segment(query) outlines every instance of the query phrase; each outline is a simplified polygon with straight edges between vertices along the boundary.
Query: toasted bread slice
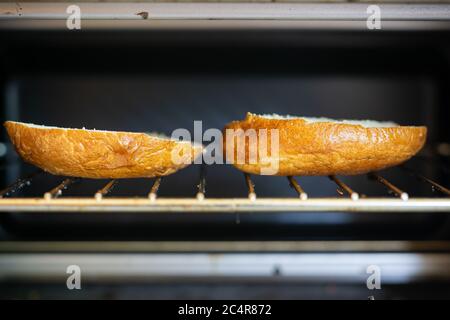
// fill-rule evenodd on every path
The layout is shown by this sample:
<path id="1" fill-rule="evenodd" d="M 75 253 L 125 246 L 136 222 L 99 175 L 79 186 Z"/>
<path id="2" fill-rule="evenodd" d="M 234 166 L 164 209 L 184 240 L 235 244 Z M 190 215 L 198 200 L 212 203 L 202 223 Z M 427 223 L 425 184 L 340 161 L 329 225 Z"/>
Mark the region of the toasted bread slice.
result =
<path id="1" fill-rule="evenodd" d="M 427 128 L 422 126 L 400 126 L 391 122 L 361 121 L 346 120 L 340 121 L 324 118 L 304 118 L 288 116 L 284 117 L 276 115 L 259 115 L 248 113 L 245 119 L 241 121 L 234 121 L 225 126 L 225 130 L 232 129 L 239 133 L 234 140 L 235 146 L 248 129 L 254 129 L 258 134 L 258 142 L 260 129 L 278 129 L 278 152 L 271 154 L 271 138 L 268 132 L 267 156 L 262 157 L 259 151 L 256 161 L 251 162 L 249 156 L 250 139 L 245 139 L 245 148 L 240 149 L 236 147 L 229 153 L 232 159 L 228 159 L 237 168 L 245 172 L 255 174 L 262 174 L 262 169 L 267 167 L 271 163 L 278 163 L 277 171 L 272 174 L 283 176 L 305 175 L 309 176 L 324 175 L 356 175 L 397 165 L 407 160 L 416 154 L 423 146 L 426 140 Z M 226 155 L 226 136 L 223 147 Z M 239 157 L 245 161 L 238 162 Z"/>
<path id="2" fill-rule="evenodd" d="M 189 142 L 179 141 L 143 133 L 106 131 L 49 127 L 11 121 L 7 121 L 4 125 L 16 150 L 23 160 L 36 166 L 52 174 L 88 178 L 131 178 L 165 176 L 171 174 L 193 162 L 195 158 L 201 154 L 202 147 Z M 180 156 L 173 162 L 173 156 L 175 152 L 183 157 L 184 161 L 179 161 Z"/>

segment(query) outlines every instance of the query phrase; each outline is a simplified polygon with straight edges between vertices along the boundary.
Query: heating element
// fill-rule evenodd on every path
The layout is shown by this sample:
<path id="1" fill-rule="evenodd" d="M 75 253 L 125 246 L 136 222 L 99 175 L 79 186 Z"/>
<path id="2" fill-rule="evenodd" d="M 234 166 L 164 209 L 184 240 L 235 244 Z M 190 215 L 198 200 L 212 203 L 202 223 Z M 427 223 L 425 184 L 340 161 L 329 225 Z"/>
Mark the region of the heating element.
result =
<path id="1" fill-rule="evenodd" d="M 207 185 L 206 166 L 201 165 L 196 196 L 191 198 L 172 198 L 158 197 L 158 189 L 164 182 L 164 178 L 149 179 L 147 197 L 116 197 L 109 195 L 114 187 L 122 182 L 118 180 L 111 180 L 95 193 L 80 197 L 64 197 L 64 191 L 82 179 L 61 177 L 61 182 L 49 190 L 43 190 L 42 197 L 19 197 L 14 195 L 20 190 L 28 187 L 37 176 L 48 174 L 41 171 L 20 179 L 0 192 L 0 212 L 59 212 L 63 211 L 72 212 L 120 212 L 124 211 L 143 212 L 226 212 L 232 213 L 239 212 L 355 212 L 433 212 L 450 213 L 450 189 L 431 179 L 424 176 L 405 166 L 400 167 L 405 174 L 414 175 L 417 179 L 417 183 L 422 183 L 427 185 L 440 196 L 431 198 L 415 197 L 410 195 L 379 173 L 373 172 L 367 175 L 374 183 L 378 183 L 384 186 L 387 192 L 394 196 L 375 197 L 365 194 L 363 190 L 355 190 L 340 178 L 336 176 L 329 176 L 330 183 L 335 183 L 339 197 L 317 198 L 307 192 L 301 185 L 301 178 L 289 176 L 285 180 L 296 192 L 298 197 L 285 198 L 257 197 L 257 187 L 249 174 L 243 174 L 243 180 L 235 183 L 246 183 L 248 192 L 247 197 L 237 198 L 207 198 Z"/>

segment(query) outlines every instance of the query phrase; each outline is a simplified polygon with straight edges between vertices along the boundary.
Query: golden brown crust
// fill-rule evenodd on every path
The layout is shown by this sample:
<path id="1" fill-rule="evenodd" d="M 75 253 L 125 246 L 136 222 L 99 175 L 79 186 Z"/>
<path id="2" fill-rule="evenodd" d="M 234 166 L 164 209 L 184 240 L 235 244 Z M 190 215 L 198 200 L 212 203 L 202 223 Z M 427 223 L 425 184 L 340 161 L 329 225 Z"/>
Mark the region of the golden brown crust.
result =
<path id="1" fill-rule="evenodd" d="M 271 119 L 248 113 L 246 119 L 242 121 L 234 121 L 228 124 L 224 129 L 254 129 L 258 133 L 263 129 L 278 129 L 279 135 L 279 169 L 275 175 L 285 176 L 304 175 L 354 175 L 382 169 L 400 164 L 415 155 L 425 144 L 427 127 L 400 126 L 392 127 L 364 127 L 359 125 L 335 122 L 317 122 L 309 123 L 300 118 L 280 119 Z M 261 169 L 264 165 L 258 156 L 258 162 L 251 164 L 247 157 L 245 162 L 241 164 L 236 163 L 239 150 L 235 150 L 233 160 L 235 167 L 245 172 L 255 174 L 261 174 Z M 246 138 L 245 151 L 248 156 L 250 142 Z M 267 142 L 270 151 L 270 134 Z"/>
<path id="2" fill-rule="evenodd" d="M 49 128 L 33 126 L 22 123 L 7 121 L 5 125 L 10 138 L 20 156 L 27 162 L 37 166 L 44 170 L 53 174 L 89 178 L 130 178 L 164 176 L 171 174 L 189 165 L 201 152 L 202 146 L 194 146 L 190 143 L 158 138 L 143 133 L 100 131 L 79 129 Z M 187 156 L 189 163 L 176 164 L 172 159 L 172 152 L 175 148 Z"/>

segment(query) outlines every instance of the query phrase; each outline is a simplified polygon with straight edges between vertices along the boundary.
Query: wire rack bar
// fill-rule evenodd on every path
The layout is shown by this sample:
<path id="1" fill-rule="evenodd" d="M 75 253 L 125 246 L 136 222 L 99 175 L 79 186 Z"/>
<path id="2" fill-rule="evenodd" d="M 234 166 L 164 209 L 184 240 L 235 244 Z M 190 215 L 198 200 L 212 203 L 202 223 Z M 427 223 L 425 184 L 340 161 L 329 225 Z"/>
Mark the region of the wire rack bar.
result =
<path id="1" fill-rule="evenodd" d="M 96 200 L 102 200 L 103 197 L 112 191 L 114 187 L 117 183 L 119 181 L 112 179 L 114 180 L 109 181 L 104 187 L 96 192 L 95 197 Z"/>
<path id="2" fill-rule="evenodd" d="M 248 173 L 244 173 L 244 175 L 246 183 L 248 190 L 248 198 L 253 201 L 256 200 L 256 196 L 255 187 L 253 181 L 252 181 L 250 176 Z"/>
<path id="3" fill-rule="evenodd" d="M 51 199 L 56 198 L 62 194 L 62 191 L 66 189 L 77 180 L 72 178 L 68 178 L 66 179 L 65 179 L 57 186 L 44 194 L 44 198 L 47 200 Z"/>
<path id="4" fill-rule="evenodd" d="M 401 166 L 404 170 L 408 172 L 412 175 L 416 177 L 420 180 L 428 183 L 429 184 L 435 189 L 446 195 L 450 196 L 450 189 L 449 189 L 434 181 L 426 177 L 419 173 L 418 173 L 411 169 L 405 166 Z"/>
<path id="5" fill-rule="evenodd" d="M 162 177 L 157 177 L 154 182 L 148 195 L 148 196 L 151 201 L 155 201 L 157 197 L 157 193 L 159 189 L 161 183 Z"/>
<path id="6" fill-rule="evenodd" d="M 8 196 L 31 184 L 32 180 L 39 175 L 43 173 L 41 171 L 32 174 L 24 178 L 19 179 L 12 184 L 5 188 L 0 191 L 0 198 L 2 198 L 6 196 Z"/>
<path id="7" fill-rule="evenodd" d="M 409 194 L 403 191 L 399 188 L 394 185 L 386 179 L 376 173 L 371 173 L 370 172 L 369 177 L 381 183 L 397 196 L 401 198 L 402 200 L 407 201 L 409 198 Z"/>
<path id="8" fill-rule="evenodd" d="M 295 190 L 298 194 L 299 198 L 303 200 L 307 200 L 308 196 L 307 194 L 299 184 L 294 177 L 290 176 L 287 176 L 288 180 L 291 187 L 295 189 Z"/>
<path id="9" fill-rule="evenodd" d="M 37 212 L 102 212 L 106 213 L 113 212 L 131 212 L 135 213 L 148 212 L 177 212 L 181 213 L 194 212 L 207 214 L 214 213 L 245 213 L 264 212 L 276 214 L 284 213 L 317 212 L 368 212 L 380 214 L 392 212 L 400 213 L 427 212 L 450 214 L 450 200 L 446 198 L 412 198 L 407 201 L 403 201 L 398 198 L 362 198 L 356 202 L 348 198 L 314 198 L 306 200 L 295 198 L 259 198 L 252 200 L 245 198 L 207 198 L 202 201 L 192 198 L 159 198 L 153 202 L 147 198 L 104 198 L 101 202 L 93 198 L 82 198 L 62 197 L 51 201 L 40 198 L 5 198 L 0 201 L 0 212 L 11 212 L 16 211 L 32 213 Z"/>
<path id="10" fill-rule="evenodd" d="M 417 174 L 420 179 L 427 182 L 432 185 L 432 187 L 438 190 L 442 193 L 447 195 L 450 196 L 450 189 L 446 188 L 443 186 L 437 183 L 432 180 L 421 175 Z"/>
<path id="11" fill-rule="evenodd" d="M 197 185 L 198 191 L 196 197 L 199 201 L 204 200 L 206 191 L 206 166 L 203 164 L 202 164 L 200 169 L 200 173 L 199 184 Z"/>
<path id="12" fill-rule="evenodd" d="M 358 193 L 353 190 L 346 184 L 341 180 L 334 175 L 330 175 L 329 178 L 331 180 L 336 183 L 338 187 L 345 191 L 350 197 L 353 200 L 358 200 L 360 196 L 359 193 Z"/>

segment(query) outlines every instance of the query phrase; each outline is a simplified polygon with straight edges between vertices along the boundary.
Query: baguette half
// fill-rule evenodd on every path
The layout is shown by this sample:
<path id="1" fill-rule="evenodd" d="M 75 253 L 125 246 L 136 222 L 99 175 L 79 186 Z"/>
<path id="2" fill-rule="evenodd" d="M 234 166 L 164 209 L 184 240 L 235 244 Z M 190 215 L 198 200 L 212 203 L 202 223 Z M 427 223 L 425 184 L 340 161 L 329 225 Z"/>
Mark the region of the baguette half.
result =
<path id="1" fill-rule="evenodd" d="M 426 140 L 427 128 L 423 126 L 400 126 L 390 122 L 362 121 L 345 120 L 340 121 L 324 118 L 304 118 L 288 116 L 284 117 L 276 115 L 259 115 L 248 113 L 243 121 L 234 121 L 226 125 L 225 129 L 242 130 L 234 140 L 235 146 L 238 139 L 243 139 L 242 135 L 249 129 L 254 129 L 258 134 L 258 142 L 260 129 L 278 129 L 279 145 L 277 154 L 270 153 L 264 158 L 258 153 L 257 161 L 250 162 L 248 157 L 250 140 L 245 138 L 245 148 L 240 149 L 236 147 L 229 151 L 232 159 L 226 158 L 238 169 L 251 174 L 262 174 L 262 169 L 275 160 L 278 164 L 278 171 L 273 175 L 286 176 L 303 175 L 307 176 L 330 175 L 354 175 L 382 169 L 400 164 L 412 157 L 422 148 Z M 271 150 L 270 133 L 267 137 L 268 146 L 266 150 Z M 227 155 L 226 136 L 224 142 L 224 154 Z M 246 161 L 238 162 L 239 156 Z"/>
<path id="2" fill-rule="evenodd" d="M 143 133 L 106 131 L 49 127 L 11 121 L 7 121 L 4 125 L 17 152 L 23 160 L 36 166 L 52 174 L 88 178 L 132 178 L 165 176 L 171 174 L 193 162 L 195 158 L 201 154 L 202 146 L 186 142 L 173 140 Z M 179 154 L 187 156 L 182 164 L 172 160 L 172 152 L 176 147 Z"/>

